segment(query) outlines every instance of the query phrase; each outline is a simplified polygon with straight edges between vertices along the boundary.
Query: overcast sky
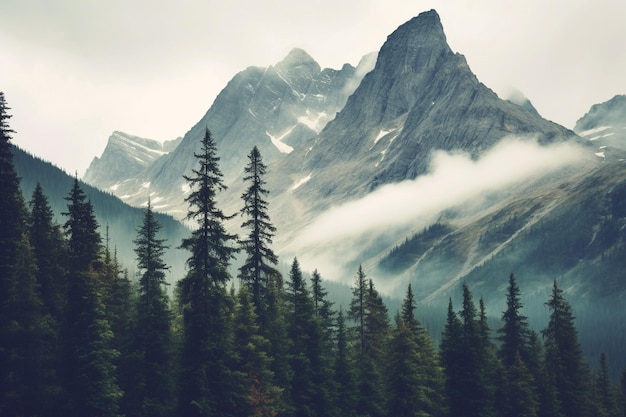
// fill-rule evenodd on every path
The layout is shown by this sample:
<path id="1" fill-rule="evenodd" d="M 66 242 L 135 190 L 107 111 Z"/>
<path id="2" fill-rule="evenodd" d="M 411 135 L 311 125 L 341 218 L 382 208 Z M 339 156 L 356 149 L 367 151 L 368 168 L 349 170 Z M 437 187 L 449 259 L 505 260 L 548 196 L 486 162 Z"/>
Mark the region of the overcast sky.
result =
<path id="1" fill-rule="evenodd" d="M 517 89 L 527 96 L 543 116 L 571 128 L 590 106 L 626 92 L 626 3 L 612 0 L 529 0 L 522 2 L 495 0 L 453 0 L 431 1 L 409 0 L 319 0 L 307 3 L 290 0 L 232 0 L 228 1 L 200 0 L 0 0 L 0 86 L 11 109 L 15 144 L 67 170 L 82 175 L 93 157 L 102 153 L 109 135 L 115 130 L 164 141 L 181 136 L 207 111 L 217 94 L 235 74 L 249 66 L 267 66 L 279 62 L 294 46 L 303 48 L 324 67 L 340 68 L 345 62 L 356 65 L 362 56 L 381 47 L 387 36 L 403 23 L 423 11 L 434 8 L 439 12 L 451 49 L 464 55 L 478 79 L 503 97 Z"/>

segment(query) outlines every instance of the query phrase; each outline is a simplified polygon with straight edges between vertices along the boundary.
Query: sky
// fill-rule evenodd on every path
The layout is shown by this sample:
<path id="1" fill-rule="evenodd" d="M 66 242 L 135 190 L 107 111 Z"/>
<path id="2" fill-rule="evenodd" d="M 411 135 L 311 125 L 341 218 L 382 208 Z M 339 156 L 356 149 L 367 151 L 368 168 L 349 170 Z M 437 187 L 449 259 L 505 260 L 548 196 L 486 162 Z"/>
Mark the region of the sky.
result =
<path id="1" fill-rule="evenodd" d="M 94 156 L 100 156 L 111 133 L 116 130 L 162 141 L 182 136 L 201 118 L 230 79 L 248 66 L 268 67 L 282 60 L 294 46 L 304 49 L 323 67 L 340 68 L 345 62 L 356 66 L 363 55 L 380 49 L 389 33 L 424 10 L 437 9 L 452 51 L 462 53 L 479 80 L 505 98 L 517 91 L 528 97 L 543 116 L 570 128 L 595 104 L 606 101 L 618 94 L 626 94 L 626 55 L 623 44 L 626 37 L 626 3 L 609 0 L 529 0 L 522 2 L 495 0 L 318 0 L 312 3 L 289 0 L 227 1 L 195 0 L 1 0 L 0 5 L 0 85 L 13 115 L 9 125 L 16 131 L 12 143 L 81 177 Z"/>

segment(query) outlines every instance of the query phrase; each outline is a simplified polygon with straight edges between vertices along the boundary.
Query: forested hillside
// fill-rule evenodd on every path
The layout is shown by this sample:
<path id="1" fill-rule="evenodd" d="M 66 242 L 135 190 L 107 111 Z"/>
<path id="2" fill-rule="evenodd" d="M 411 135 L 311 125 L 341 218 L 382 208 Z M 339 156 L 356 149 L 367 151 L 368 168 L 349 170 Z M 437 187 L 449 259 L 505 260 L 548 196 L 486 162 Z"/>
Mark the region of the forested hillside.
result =
<path id="1" fill-rule="evenodd" d="M 626 369 L 619 381 L 609 379 L 610 365 L 603 354 L 590 363 L 583 356 L 572 308 L 556 280 L 545 302 L 546 325 L 539 333 L 530 329 L 523 304 L 523 292 L 512 273 L 508 279 L 504 312 L 495 326 L 487 317 L 485 300 L 475 301 L 470 286 L 464 283 L 459 287 L 461 304 L 441 305 L 441 318 L 445 323 L 437 344 L 423 322 L 410 284 L 399 309 L 389 310 L 373 280 L 361 266 L 356 270 L 347 308 L 333 305 L 318 270 L 307 280 L 295 257 L 287 274 L 282 275 L 271 243 L 276 232 L 270 218 L 264 176 L 266 167 L 257 148 L 248 153 L 241 214 L 242 236 L 236 237 L 223 226 L 232 214 L 222 212 L 217 202 L 224 185 L 213 139 L 206 129 L 194 172 L 185 178 L 190 187 L 188 221 L 196 226 L 182 240 L 187 270 L 177 278 L 172 297 L 166 289 L 167 263 L 164 259 L 166 247 L 179 244 L 166 240 L 162 220 L 147 204 L 137 225 L 126 225 L 133 231 L 132 246 L 138 278 L 130 277 L 99 226 L 92 201 L 77 178 L 62 188 L 35 186 L 30 199 L 23 198 L 10 145 L 9 107 L 0 92 L 0 291 L 0 416 L 355 416 L 364 417 L 457 416 L 623 416 L 626 412 Z M 48 195 L 64 196 L 65 205 L 60 216 L 54 215 Z M 244 260 L 235 277 L 228 273 L 237 251 Z"/>
<path id="2" fill-rule="evenodd" d="M 105 239 L 107 228 L 110 240 L 109 244 L 111 251 L 117 250 L 118 258 L 131 272 L 135 271 L 135 258 L 132 241 L 135 237 L 135 232 L 142 221 L 143 213 L 141 209 L 129 206 L 113 195 L 102 191 L 81 181 L 80 185 L 87 197 L 92 203 L 96 218 L 100 226 L 98 231 Z M 29 201 L 38 182 L 48 200 L 53 213 L 54 220 L 61 224 L 65 220 L 61 213 L 67 212 L 67 203 L 65 199 L 73 185 L 75 179 L 57 167 L 25 152 L 17 147 L 12 147 L 15 169 L 21 180 L 20 187 L 25 200 Z M 168 281 L 173 284 L 184 271 L 184 265 L 182 260 L 184 253 L 177 249 L 180 241 L 188 232 L 187 228 L 171 216 L 155 212 L 155 216 L 162 225 L 162 235 L 172 242 L 164 257 L 167 262 L 171 267 L 167 275 Z"/>

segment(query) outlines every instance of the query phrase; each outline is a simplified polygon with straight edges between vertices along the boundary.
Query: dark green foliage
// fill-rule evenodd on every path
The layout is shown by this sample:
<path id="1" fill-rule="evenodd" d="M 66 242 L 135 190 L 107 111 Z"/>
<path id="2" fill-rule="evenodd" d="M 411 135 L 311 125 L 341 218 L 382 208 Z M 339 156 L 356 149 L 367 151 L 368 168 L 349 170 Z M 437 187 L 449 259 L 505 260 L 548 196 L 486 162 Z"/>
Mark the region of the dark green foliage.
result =
<path id="1" fill-rule="evenodd" d="M 189 238 L 183 240 L 181 247 L 190 251 L 192 255 L 187 259 L 188 273 L 178 284 L 180 293 L 180 302 L 183 318 L 181 359 L 179 381 L 178 414 L 186 416 L 203 416 L 218 415 L 226 417 L 236 414 L 236 405 L 242 394 L 241 376 L 233 371 L 234 357 L 232 334 L 232 301 L 226 291 L 226 285 L 230 278 L 228 268 L 236 249 L 228 245 L 236 236 L 227 233 L 223 223 L 229 218 L 218 208 L 215 200 L 218 191 L 225 189 L 219 168 L 215 145 L 207 128 L 201 147 L 201 152 L 195 155 L 199 166 L 192 171 L 192 175 L 185 177 L 192 191 L 186 199 L 189 204 L 187 219 L 197 222 L 197 227 Z"/>
<path id="2" fill-rule="evenodd" d="M 109 322 L 104 300 L 109 297 L 106 276 L 106 264 L 100 261 L 101 238 L 97 231 L 98 225 L 93 214 L 93 209 L 79 185 L 76 179 L 67 199 L 69 208 L 65 214 L 68 218 L 65 227 L 68 234 L 69 268 L 66 312 L 62 331 L 64 351 L 65 388 L 68 395 L 67 412 L 76 415 L 118 416 L 119 402 L 123 394 L 117 383 L 115 362 L 120 354 L 114 348 L 114 336 Z"/>
<path id="3" fill-rule="evenodd" d="M 9 126 L 8 121 L 12 116 L 7 113 L 10 109 L 5 100 L 4 93 L 0 91 L 0 194 L 3 198 L 0 198 L 0 298 L 0 308 L 5 299 L 9 285 L 8 281 L 24 227 L 24 209 L 19 186 L 19 180 L 14 167 L 10 142 L 13 131 Z"/>
<path id="4" fill-rule="evenodd" d="M 258 322 L 253 303 L 247 286 L 241 286 L 238 296 L 235 317 L 235 347 L 237 351 L 237 370 L 243 374 L 245 390 L 245 395 L 238 403 L 238 415 L 253 416 L 273 416 L 277 414 L 278 399 L 281 395 L 282 391 L 278 386 L 274 385 L 274 374 L 271 369 L 271 358 L 268 353 L 270 346 L 269 341 L 260 334 Z"/>
<path id="5" fill-rule="evenodd" d="M 7 325 L 0 329 L 2 341 L 2 350 L 8 359 L 3 370 L 3 390 L 0 396 L 0 415 L 30 416 L 41 415 L 54 408 L 58 400 L 58 382 L 55 371 L 55 361 L 56 347 L 55 342 L 56 330 L 54 322 L 50 315 L 45 313 L 39 294 L 33 250 L 25 233 L 18 243 L 11 281 L 8 289 L 5 316 Z"/>
<path id="6" fill-rule="evenodd" d="M 498 331 L 500 343 L 499 355 L 503 368 L 498 390 L 497 400 L 500 411 L 506 415 L 517 416 L 537 416 L 539 404 L 537 396 L 538 390 L 534 389 L 536 383 L 535 379 L 541 377 L 537 358 L 531 346 L 531 332 L 526 318 L 522 313 L 521 291 L 517 285 L 514 274 L 510 274 L 507 292 L 507 307 L 502 316 L 503 327 Z"/>
<path id="7" fill-rule="evenodd" d="M 489 330 L 486 320 L 484 305 L 481 299 L 480 312 L 476 309 L 469 287 L 464 283 L 462 287 L 463 291 L 463 305 L 458 318 L 454 313 L 451 300 L 448 309 L 448 317 L 441 344 L 441 354 L 446 376 L 446 393 L 448 397 L 449 411 L 450 415 L 483 416 L 494 415 L 495 411 L 494 397 L 495 385 L 494 374 L 497 370 L 498 364 L 495 359 L 494 348 L 489 339 Z"/>
<path id="8" fill-rule="evenodd" d="M 60 321 L 64 305 L 64 295 L 66 290 L 65 275 L 65 267 L 63 263 L 64 255 L 66 249 L 60 226 L 54 222 L 54 215 L 41 186 L 37 183 L 29 205 L 31 213 L 29 219 L 29 238 L 33 248 L 38 267 L 36 273 L 41 296 L 45 311 L 50 313 L 53 318 Z"/>
<path id="9" fill-rule="evenodd" d="M 101 250 L 101 237 L 97 230 L 98 226 L 93 210 L 93 207 L 81 187 L 77 178 L 75 178 L 72 188 L 69 194 L 66 198 L 67 204 L 67 211 L 61 214 L 67 217 L 64 227 L 66 233 L 69 237 L 68 241 L 69 263 L 70 272 L 87 271 L 99 258 Z"/>
<path id="10" fill-rule="evenodd" d="M 548 379 L 554 382 L 557 398 L 563 414 L 569 417 L 586 416 L 589 412 L 589 408 L 587 384 L 589 374 L 584 362 L 581 348 L 578 341 L 577 331 L 574 324 L 574 317 L 570 306 L 563 296 L 563 292 L 554 281 L 551 295 L 546 304 L 550 311 L 550 317 L 547 327 L 542 331 L 545 343 L 545 360 Z"/>
<path id="11" fill-rule="evenodd" d="M 400 272 L 411 266 L 414 262 L 436 243 L 436 241 L 440 239 L 453 230 L 447 225 L 440 223 L 434 223 L 419 233 L 407 238 L 402 244 L 395 247 L 380 261 L 379 266 L 384 270 L 391 272 Z"/>
<path id="12" fill-rule="evenodd" d="M 140 416 L 166 416 L 171 414 L 173 406 L 174 386 L 173 342 L 171 331 L 171 317 L 166 289 L 165 273 L 169 267 L 162 261 L 166 247 L 164 239 L 159 239 L 160 224 L 154 216 L 150 202 L 148 202 L 142 225 L 137 229 L 137 237 L 134 241 L 137 264 L 140 274 L 136 312 L 136 322 L 134 326 L 131 350 L 133 375 L 128 379 L 133 382 L 126 389 L 125 401 L 129 415 Z"/>
<path id="13" fill-rule="evenodd" d="M 329 394 L 319 377 L 323 360 L 322 341 L 323 336 L 320 324 L 316 318 L 313 301 L 308 290 L 297 259 L 293 260 L 287 284 L 287 300 L 288 334 L 290 342 L 289 362 L 293 373 L 290 385 L 290 401 L 294 416 L 317 416 L 321 410 L 329 409 Z"/>
<path id="14" fill-rule="evenodd" d="M 354 367 L 355 363 L 354 358 L 354 352 L 348 338 L 348 334 L 342 309 L 340 308 L 337 317 L 337 345 L 334 368 L 334 380 L 337 388 L 334 408 L 338 416 L 354 416 L 357 400 L 356 373 Z"/>
<path id="15" fill-rule="evenodd" d="M 197 227 L 192 233 L 191 237 L 183 239 L 181 248 L 191 251 L 191 256 L 186 260 L 190 271 L 189 277 L 195 277 L 209 281 L 198 285 L 202 287 L 209 285 L 215 286 L 226 284 L 230 278 L 228 271 L 229 263 L 233 259 L 236 248 L 229 246 L 230 242 L 235 240 L 237 236 L 227 233 L 223 223 L 232 217 L 226 215 L 217 206 L 216 197 L 218 192 L 226 189 L 218 163 L 217 150 L 210 131 L 206 129 L 199 154 L 194 154 L 198 162 L 198 167 L 192 170 L 192 175 L 184 177 L 192 190 L 185 200 L 190 205 L 186 218 L 197 223 Z M 208 289 L 197 289 L 202 292 Z"/>
<path id="16" fill-rule="evenodd" d="M 436 355 L 433 348 L 432 341 L 419 321 L 415 316 L 416 305 L 410 284 L 402 307 L 401 314 L 396 317 L 396 324 L 393 330 L 388 350 L 388 366 L 387 371 L 388 389 L 387 416 L 437 416 L 442 414 L 443 402 L 443 380 Z"/>
<path id="17" fill-rule="evenodd" d="M 389 319 L 387 309 L 373 283 L 371 279 L 365 282 L 362 308 L 363 316 L 361 320 L 363 324 L 362 333 L 357 322 L 357 334 L 360 333 L 361 345 L 361 351 L 356 363 L 358 372 L 357 377 L 357 384 L 359 396 L 356 409 L 358 415 L 375 417 L 384 415 L 385 409 L 385 398 L 384 363 L 389 334 Z M 354 311 L 359 311 L 359 298 L 361 294 L 359 287 L 364 280 L 365 275 L 360 267 L 357 276 L 357 282 L 354 288 L 355 299 L 353 305 L 358 308 Z"/>
<path id="18" fill-rule="evenodd" d="M 242 196 L 244 206 L 240 212 L 246 219 L 241 226 L 249 231 L 247 238 L 240 241 L 241 247 L 246 254 L 246 260 L 239 270 L 241 280 L 251 288 L 252 298 L 261 322 L 265 323 L 265 311 L 267 307 L 267 293 L 268 277 L 277 274 L 276 266 L 279 260 L 270 247 L 276 229 L 272 224 L 268 212 L 268 203 L 266 199 L 269 192 L 266 188 L 263 177 L 266 173 L 266 167 L 262 160 L 260 152 L 256 145 L 248 155 L 249 163 L 245 168 L 243 180 L 250 184 Z"/>

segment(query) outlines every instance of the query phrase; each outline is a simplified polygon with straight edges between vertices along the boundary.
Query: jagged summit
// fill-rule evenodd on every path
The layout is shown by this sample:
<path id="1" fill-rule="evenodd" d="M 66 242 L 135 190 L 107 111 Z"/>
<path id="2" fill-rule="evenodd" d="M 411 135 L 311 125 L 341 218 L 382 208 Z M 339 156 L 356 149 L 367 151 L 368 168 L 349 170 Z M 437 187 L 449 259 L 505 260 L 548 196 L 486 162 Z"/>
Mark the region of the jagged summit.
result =
<path id="1" fill-rule="evenodd" d="M 379 52 L 376 65 L 365 77 L 336 118 L 307 146 L 296 149 L 279 163 L 272 186 L 281 191 L 291 189 L 302 177 L 309 180 L 294 193 L 304 200 L 303 205 L 315 205 L 321 208 L 367 193 L 381 185 L 414 178 L 426 172 L 429 166 L 431 153 L 436 150 L 463 151 L 475 156 L 488 149 L 507 135 L 537 135 L 544 142 L 576 136 L 571 131 L 544 119 L 536 112 L 500 98 L 477 79 L 462 55 L 453 52 L 447 43 L 438 13 L 432 10 L 420 14 L 399 27 L 389 36 Z"/>
<path id="2" fill-rule="evenodd" d="M 180 138 L 162 143 L 156 140 L 140 137 L 119 131 L 114 131 L 109 138 L 102 156 L 93 159 L 84 176 L 84 180 L 91 183 L 98 182 L 104 188 L 137 174 L 157 159 L 175 149 L 182 139 Z"/>
<path id="3" fill-rule="evenodd" d="M 276 65 L 276 67 L 283 68 L 297 66 L 301 65 L 310 66 L 316 68 L 316 72 L 319 72 L 321 69 L 319 65 L 314 58 L 309 55 L 306 51 L 300 48 L 293 48 L 288 54 L 285 58 Z"/>
<path id="4" fill-rule="evenodd" d="M 581 136 L 588 140 L 599 151 L 595 154 L 602 158 L 607 158 L 614 157 L 622 160 L 626 158 L 626 95 L 616 95 L 608 101 L 593 105 L 587 113 L 577 121 L 574 130 Z"/>
<path id="5" fill-rule="evenodd" d="M 235 180 L 248 162 L 246 156 L 254 145 L 258 147 L 267 163 L 274 161 L 291 152 L 294 148 L 316 136 L 344 105 L 348 97 L 358 85 L 364 73 L 347 64 L 338 70 L 328 68 L 324 69 L 304 50 L 295 48 L 275 65 L 265 68 L 251 66 L 235 75 L 218 95 L 206 113 L 184 136 L 181 143 L 175 150 L 145 166 L 136 166 L 125 175 L 116 176 L 115 181 L 102 182 L 98 176 L 89 177 L 94 185 L 110 190 L 131 204 L 138 205 L 143 204 L 149 194 L 158 205 L 154 208 L 179 216 L 186 212 L 184 197 L 187 190 L 183 177 L 195 164 L 194 153 L 198 151 L 205 128 L 209 128 L 217 145 L 221 170 L 227 183 Z"/>

